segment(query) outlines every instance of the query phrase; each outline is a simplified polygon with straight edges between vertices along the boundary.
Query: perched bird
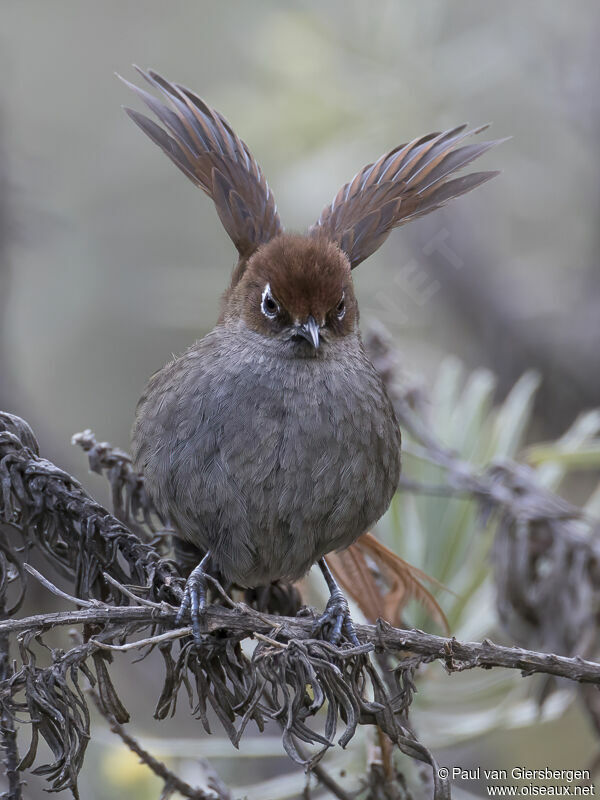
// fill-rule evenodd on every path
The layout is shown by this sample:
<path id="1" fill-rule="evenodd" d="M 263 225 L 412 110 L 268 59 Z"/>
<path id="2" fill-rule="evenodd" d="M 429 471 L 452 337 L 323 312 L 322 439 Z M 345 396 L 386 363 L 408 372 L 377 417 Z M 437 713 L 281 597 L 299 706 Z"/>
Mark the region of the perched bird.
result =
<path id="1" fill-rule="evenodd" d="M 239 254 L 215 329 L 153 375 L 138 405 L 132 436 L 134 459 L 157 510 L 206 555 L 189 576 L 178 619 L 190 612 L 196 637 L 200 636 L 199 616 L 206 602 L 206 576 L 212 571 L 244 588 L 263 585 L 279 579 L 298 580 L 318 561 L 332 596 L 315 629 L 337 643 L 343 634 L 351 643 L 357 641 L 346 601 L 323 558 L 327 553 L 350 546 L 384 514 L 397 487 L 400 473 L 400 430 L 384 386 L 363 348 L 351 271 L 382 244 L 393 228 L 427 213 L 493 177 L 497 172 L 477 172 L 454 178 L 454 173 L 488 150 L 495 142 L 463 144 L 464 138 L 485 128 L 469 131 L 465 125 L 398 146 L 361 171 L 341 189 L 306 235 L 284 233 L 271 191 L 255 159 L 224 118 L 188 89 L 164 79 L 154 71 L 138 71 L 168 102 L 168 107 L 147 92 L 127 82 L 164 126 L 129 108 L 128 115 L 211 200 Z"/>

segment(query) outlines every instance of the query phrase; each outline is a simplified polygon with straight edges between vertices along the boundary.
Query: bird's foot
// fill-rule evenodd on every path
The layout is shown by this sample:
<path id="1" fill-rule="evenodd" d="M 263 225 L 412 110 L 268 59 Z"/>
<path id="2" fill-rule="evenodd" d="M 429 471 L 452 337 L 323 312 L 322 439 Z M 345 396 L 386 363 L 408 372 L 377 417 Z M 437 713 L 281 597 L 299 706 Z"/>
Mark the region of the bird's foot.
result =
<path id="1" fill-rule="evenodd" d="M 204 569 L 207 560 L 206 556 L 192 571 L 189 576 L 186 583 L 182 600 L 176 618 L 176 625 L 181 625 L 183 620 L 188 612 L 190 614 L 194 639 L 197 645 L 201 643 L 202 633 L 201 618 L 206 608 L 207 586 L 207 574 Z"/>
<path id="2" fill-rule="evenodd" d="M 339 644 L 343 634 L 355 647 L 360 644 L 357 637 L 347 601 L 340 589 L 336 588 L 332 591 L 324 612 L 315 622 L 313 628 L 313 635 L 317 638 L 322 638 L 335 645 Z"/>

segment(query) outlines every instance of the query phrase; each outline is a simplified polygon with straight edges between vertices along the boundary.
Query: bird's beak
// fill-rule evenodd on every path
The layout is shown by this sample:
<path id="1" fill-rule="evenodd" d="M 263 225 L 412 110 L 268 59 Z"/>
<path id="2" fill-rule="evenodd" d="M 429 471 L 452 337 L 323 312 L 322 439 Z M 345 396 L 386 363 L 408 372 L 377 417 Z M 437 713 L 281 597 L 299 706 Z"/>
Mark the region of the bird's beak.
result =
<path id="1" fill-rule="evenodd" d="M 318 348 L 320 343 L 319 326 L 313 316 L 309 316 L 306 322 L 298 327 L 297 332 L 313 345 L 316 350 Z"/>

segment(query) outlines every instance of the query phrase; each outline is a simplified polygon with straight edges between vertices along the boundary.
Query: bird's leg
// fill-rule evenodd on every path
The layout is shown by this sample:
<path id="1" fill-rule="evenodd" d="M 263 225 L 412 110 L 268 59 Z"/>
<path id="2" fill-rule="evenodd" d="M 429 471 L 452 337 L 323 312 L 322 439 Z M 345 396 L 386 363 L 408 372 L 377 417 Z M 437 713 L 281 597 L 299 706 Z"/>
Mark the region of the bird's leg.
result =
<path id="1" fill-rule="evenodd" d="M 348 640 L 354 645 L 360 645 L 350 615 L 348 603 L 329 568 L 324 558 L 320 558 L 318 564 L 330 591 L 330 597 L 325 610 L 321 617 L 315 622 L 314 631 L 321 634 L 333 644 L 338 644 L 343 632 Z"/>
<path id="2" fill-rule="evenodd" d="M 188 610 L 191 616 L 193 633 L 196 643 L 199 644 L 201 640 L 200 617 L 206 606 L 207 584 L 207 574 L 206 569 L 210 559 L 210 551 L 208 551 L 190 574 L 186 582 L 183 596 L 176 619 L 176 624 L 180 625 Z"/>

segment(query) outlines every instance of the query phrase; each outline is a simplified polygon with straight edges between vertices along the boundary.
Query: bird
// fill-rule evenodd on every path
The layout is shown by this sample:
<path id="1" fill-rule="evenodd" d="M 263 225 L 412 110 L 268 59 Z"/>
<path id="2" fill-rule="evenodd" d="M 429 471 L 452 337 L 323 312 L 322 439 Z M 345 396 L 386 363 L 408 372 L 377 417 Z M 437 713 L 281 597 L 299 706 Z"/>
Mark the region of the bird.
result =
<path id="1" fill-rule="evenodd" d="M 137 405 L 132 434 L 133 460 L 160 515 L 205 555 L 188 577 L 176 622 L 191 617 L 194 638 L 200 643 L 209 576 L 243 587 L 258 587 L 278 580 L 297 581 L 318 563 L 331 594 L 324 611 L 315 621 L 314 633 L 334 643 L 359 644 L 348 604 L 324 557 L 350 546 L 384 515 L 397 489 L 401 470 L 401 432 L 383 381 L 366 354 L 359 328 L 359 310 L 351 272 L 381 246 L 393 229 L 434 210 L 496 176 L 496 171 L 455 174 L 500 141 L 463 142 L 489 126 L 469 130 L 467 124 L 423 136 L 391 149 L 345 184 L 306 233 L 284 231 L 271 190 L 259 165 L 225 118 L 183 85 L 166 80 L 153 70 L 136 69 L 155 94 L 122 79 L 159 121 L 128 107 L 125 112 L 191 181 L 212 199 L 221 223 L 239 254 L 214 328 L 151 377 Z"/>

